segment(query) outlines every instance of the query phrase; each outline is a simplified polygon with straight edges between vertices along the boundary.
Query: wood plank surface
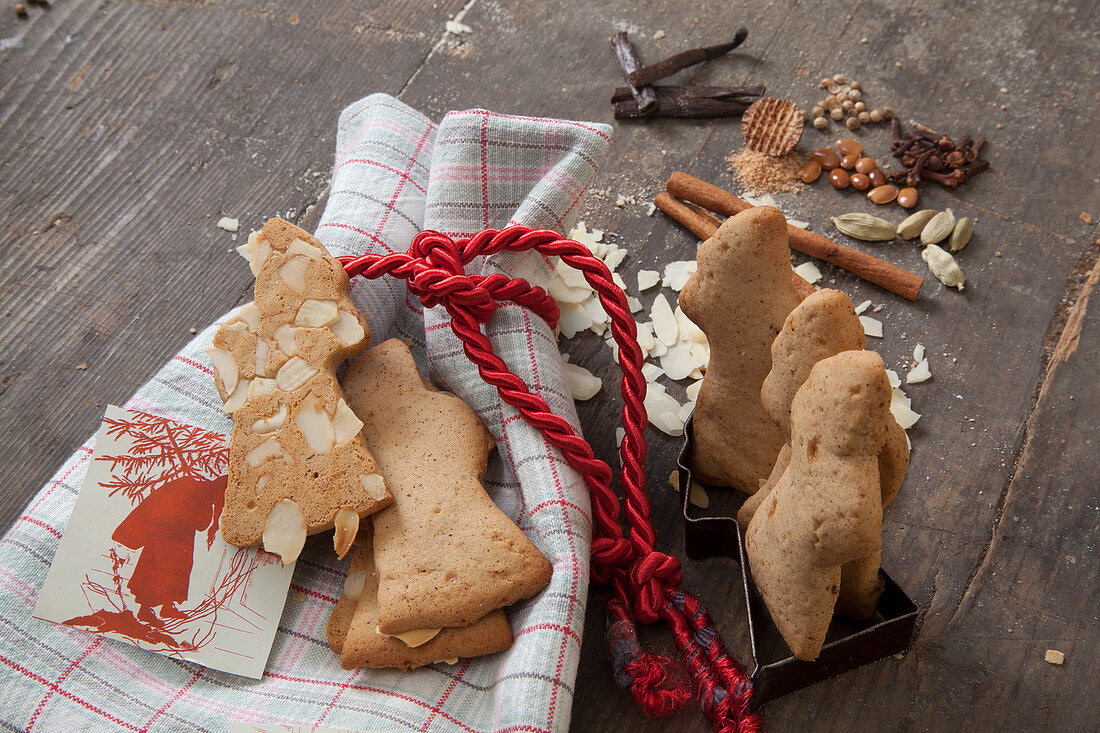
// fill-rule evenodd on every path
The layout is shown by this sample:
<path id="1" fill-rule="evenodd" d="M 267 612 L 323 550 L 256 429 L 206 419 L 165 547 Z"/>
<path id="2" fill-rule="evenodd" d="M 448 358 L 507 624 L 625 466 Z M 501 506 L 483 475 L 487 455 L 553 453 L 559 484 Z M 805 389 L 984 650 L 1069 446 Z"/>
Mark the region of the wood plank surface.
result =
<path id="1" fill-rule="evenodd" d="M 0 9 L 0 473 L 0 524 L 7 525 L 68 454 L 92 432 L 106 403 L 122 401 L 201 326 L 249 294 L 250 278 L 229 249 L 236 244 L 213 224 L 223 214 L 239 217 L 245 231 L 277 213 L 314 225 L 327 185 L 337 115 L 342 106 L 372 91 L 387 91 L 432 116 L 465 107 L 611 122 L 609 91 L 622 83 L 606 41 L 614 31 L 627 29 L 644 61 L 725 39 L 744 24 L 750 40 L 731 56 L 677 76 L 698 84 L 767 83 L 769 94 L 810 104 L 819 77 L 839 72 L 861 80 L 868 98 L 939 130 L 987 135 L 992 169 L 955 194 L 925 187 L 921 207 L 948 208 L 975 220 L 975 237 L 959 259 L 969 281 L 961 294 L 930 279 L 914 305 L 822 264 L 825 283 L 879 306 L 886 336 L 870 345 L 901 372 L 916 342 L 926 344 L 934 380 L 906 389 L 919 413 L 909 477 L 884 521 L 884 564 L 924 611 L 912 650 L 900 659 L 889 659 L 770 703 L 764 714 L 774 730 L 1091 729 L 1097 720 L 1098 584 L 1097 426 L 1100 403 L 1097 230 L 1078 214 L 1100 219 L 1099 27 L 1092 1 L 979 3 L 703 2 L 533 4 L 509 0 L 395 2 L 257 0 L 59 0 L 46 12 L 32 5 L 27 21 Z M 741 145 L 738 121 L 654 121 L 617 124 L 610 153 L 585 204 L 584 217 L 630 250 L 622 275 L 693 257 L 696 240 L 645 206 L 674 169 L 735 189 L 723 158 Z M 648 720 L 613 681 L 602 643 L 604 590 L 592 590 L 573 708 L 574 730 L 703 731 L 711 728 L 695 709 L 670 720 Z M 726 559 L 684 563 L 685 587 L 702 595 L 735 657 L 749 659 L 735 565 Z M 585 436 L 614 466 L 615 370 L 603 341 L 589 334 L 561 347 L 606 380 L 600 398 L 579 405 Z M 680 442 L 651 430 L 648 466 L 660 549 L 683 556 L 682 532 L 668 478 Z M 861 197 L 820 184 L 776 199 L 786 213 L 831 236 L 828 216 L 849 211 L 882 213 Z M 859 245 L 906 269 L 927 275 L 916 246 Z M 881 162 L 887 159 L 888 133 L 883 125 L 858 136 Z M 443 22 L 459 13 L 473 33 L 444 40 Z M 643 632 L 646 647 L 670 652 L 667 631 Z M 808 150 L 835 139 L 808 128 L 801 145 Z M 1067 654 L 1061 667 L 1042 661 L 1047 648 Z"/>

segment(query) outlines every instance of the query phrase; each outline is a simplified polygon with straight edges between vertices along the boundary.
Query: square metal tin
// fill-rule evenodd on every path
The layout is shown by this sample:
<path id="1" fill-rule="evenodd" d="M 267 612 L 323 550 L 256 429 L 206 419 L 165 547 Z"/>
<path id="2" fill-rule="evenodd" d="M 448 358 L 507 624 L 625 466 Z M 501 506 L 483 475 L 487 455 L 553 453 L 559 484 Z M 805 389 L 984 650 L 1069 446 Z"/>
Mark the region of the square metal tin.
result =
<path id="1" fill-rule="evenodd" d="M 834 618 L 824 645 L 818 658 L 810 663 L 793 657 L 772 621 L 768 611 L 752 582 L 740 528 L 735 519 L 727 516 L 694 517 L 689 499 L 692 477 L 690 462 L 693 438 L 692 421 L 690 416 L 684 430 L 684 443 L 678 458 L 683 515 L 685 524 L 685 547 L 687 556 L 692 559 L 727 557 L 736 561 L 741 568 L 751 650 L 755 667 L 752 673 L 754 702 L 760 704 L 880 659 L 906 651 L 911 642 L 919 612 L 918 607 L 886 572 L 880 569 L 885 588 L 873 618 L 866 622 L 851 621 L 838 616 Z"/>

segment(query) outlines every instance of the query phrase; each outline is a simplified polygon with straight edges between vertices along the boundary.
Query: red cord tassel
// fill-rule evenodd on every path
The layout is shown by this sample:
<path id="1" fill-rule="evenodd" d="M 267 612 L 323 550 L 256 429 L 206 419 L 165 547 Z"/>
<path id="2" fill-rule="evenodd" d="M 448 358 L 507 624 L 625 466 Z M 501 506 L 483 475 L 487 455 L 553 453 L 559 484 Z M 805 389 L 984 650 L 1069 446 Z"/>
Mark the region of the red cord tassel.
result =
<path id="1" fill-rule="evenodd" d="M 592 576 L 596 582 L 613 586 L 614 596 L 608 605 L 608 639 L 618 684 L 631 687 L 632 694 L 650 717 L 676 713 L 691 695 L 684 673 L 665 658 L 640 650 L 633 619 L 650 625 L 664 618 L 687 665 L 703 711 L 721 733 L 755 733 L 761 726 L 759 715 L 751 711 L 751 680 L 741 665 L 729 657 L 704 608 L 694 597 L 681 591 L 680 563 L 676 558 L 656 550 L 644 473 L 646 413 L 643 404 L 646 389 L 635 322 L 622 291 L 614 283 L 608 268 L 585 247 L 552 231 L 515 226 L 500 230 L 484 230 L 470 238 L 454 240 L 436 231 L 418 233 L 407 252 L 338 258 L 351 278 L 359 274 L 372 280 L 387 274 L 407 281 L 409 292 L 419 297 L 427 308 L 442 304 L 452 319 L 452 328 L 483 379 L 498 388 L 499 395 L 561 451 L 566 461 L 582 474 L 590 491 L 593 509 Z M 511 301 L 530 309 L 554 328 L 560 315 L 556 302 L 540 287 L 500 274 L 486 276 L 465 274 L 465 266 L 477 257 L 506 250 L 520 252 L 533 249 L 582 271 L 610 318 L 623 376 L 620 387 L 624 398 L 621 484 L 629 533 L 624 537 L 619 521 L 620 501 L 611 487 L 612 471 L 564 419 L 550 411 L 548 404 L 507 368 L 480 329 L 497 309 L 497 301 Z"/>

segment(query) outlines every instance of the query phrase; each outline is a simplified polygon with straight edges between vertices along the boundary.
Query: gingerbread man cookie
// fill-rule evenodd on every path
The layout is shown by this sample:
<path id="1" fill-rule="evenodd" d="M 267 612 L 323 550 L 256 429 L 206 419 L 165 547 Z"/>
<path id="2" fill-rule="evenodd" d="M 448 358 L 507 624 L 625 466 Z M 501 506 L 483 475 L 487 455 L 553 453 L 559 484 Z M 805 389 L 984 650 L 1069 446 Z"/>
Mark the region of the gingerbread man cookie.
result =
<path id="1" fill-rule="evenodd" d="M 772 368 L 761 389 L 761 399 L 769 413 L 786 435 L 790 433 L 790 409 L 794 396 L 818 361 L 843 351 L 863 349 L 867 340 L 849 297 L 839 291 L 826 289 L 810 295 L 791 313 L 772 345 Z M 878 574 L 878 552 L 869 558 L 862 558 L 845 566 L 844 577 L 853 579 L 842 583 L 838 610 L 857 619 L 872 616 L 883 586 Z M 884 507 L 892 501 L 904 479 L 909 457 L 908 442 L 903 430 L 891 416 L 887 422 L 888 438 L 879 454 L 880 488 Z M 753 514 L 790 463 L 790 443 L 784 446 L 769 478 L 760 491 L 747 499 L 736 517 L 743 528 L 747 528 Z M 874 564 L 874 572 L 857 570 L 868 564 Z M 852 584 L 860 579 L 858 588 Z"/>
<path id="2" fill-rule="evenodd" d="M 281 219 L 272 219 L 248 239 L 249 264 L 256 277 L 255 300 L 219 329 L 208 352 L 213 364 L 217 388 L 233 418 L 228 481 L 221 521 L 222 534 L 231 545 L 246 546 L 261 543 L 288 563 L 297 558 L 307 535 L 337 527 L 338 554 L 349 550 L 359 519 L 388 505 L 392 499 L 361 434 L 362 424 L 346 403 L 334 372 L 340 362 L 367 347 L 370 338 L 366 323 L 349 297 L 349 279 L 341 266 L 312 235 Z"/>
<path id="3" fill-rule="evenodd" d="M 887 437 L 891 390 L 880 356 L 868 351 L 847 351 L 817 362 L 794 398 L 791 408 L 791 460 L 786 470 L 753 517 L 746 533 L 746 552 L 755 584 L 788 646 L 798 659 L 815 660 L 823 644 L 840 590 L 843 565 L 876 554 L 881 546 L 881 489 L 877 457 Z M 853 588 L 860 588 L 864 577 L 851 579 Z"/>
<path id="4" fill-rule="evenodd" d="M 760 388 L 771 367 L 770 346 L 787 317 L 801 299 L 791 284 L 791 270 L 785 217 L 774 207 L 755 207 L 731 217 L 697 251 L 698 268 L 681 292 L 678 300 L 684 313 L 706 333 L 712 352 L 694 411 L 694 448 L 691 465 L 699 481 L 709 484 L 730 486 L 752 495 L 770 473 L 786 438 L 761 405 Z"/>
<path id="5" fill-rule="evenodd" d="M 342 383 L 350 406 L 364 423 L 363 433 L 394 496 L 393 505 L 374 516 L 374 558 L 378 573 L 378 610 L 381 632 L 395 634 L 413 630 L 460 627 L 474 623 L 493 610 L 534 595 L 550 581 L 551 565 L 535 546 L 493 502 L 481 484 L 495 442 L 475 413 L 460 398 L 424 384 L 406 344 L 392 339 L 369 350 L 352 363 Z"/>

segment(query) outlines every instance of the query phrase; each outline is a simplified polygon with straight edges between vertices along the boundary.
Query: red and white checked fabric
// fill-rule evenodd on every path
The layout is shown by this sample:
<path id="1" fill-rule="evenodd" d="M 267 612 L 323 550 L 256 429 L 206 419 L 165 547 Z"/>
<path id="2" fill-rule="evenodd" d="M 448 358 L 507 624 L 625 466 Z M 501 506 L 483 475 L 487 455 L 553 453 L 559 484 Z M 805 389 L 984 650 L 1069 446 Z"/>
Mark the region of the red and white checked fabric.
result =
<path id="1" fill-rule="evenodd" d="M 325 641 L 324 625 L 342 588 L 345 566 L 334 558 L 328 538 L 311 538 L 299 562 L 263 679 L 253 682 L 69 628 L 29 618 L 74 501 L 92 449 L 90 440 L 67 461 L 0 541 L 0 726 L 16 730 L 225 730 L 230 721 L 311 725 L 367 731 L 559 731 L 568 728 L 587 594 L 591 521 L 587 488 L 556 451 L 483 381 L 465 357 L 441 307 L 424 310 L 401 282 L 387 278 L 352 282 L 352 297 L 368 315 L 375 343 L 393 336 L 408 339 L 424 373 L 471 404 L 492 432 L 500 449 L 485 478 L 488 491 L 554 564 L 552 583 L 539 595 L 509 610 L 516 641 L 510 652 L 412 671 L 344 671 Z M 483 110 L 450 113 L 437 125 L 392 97 L 374 94 L 346 108 L 340 117 L 334 173 L 327 209 L 316 233 L 335 256 L 405 250 L 420 229 L 435 229 L 453 236 L 468 236 L 484 228 L 518 224 L 566 231 L 609 143 L 609 126 L 499 115 Z M 517 305 L 503 303 L 485 329 L 498 355 L 558 414 L 580 428 L 555 341 L 545 323 Z M 227 433 L 229 429 L 204 351 L 227 314 L 196 337 L 125 405 Z M 551 267 L 539 255 L 510 253 L 476 261 L 469 272 L 505 272 L 547 286 Z"/>

